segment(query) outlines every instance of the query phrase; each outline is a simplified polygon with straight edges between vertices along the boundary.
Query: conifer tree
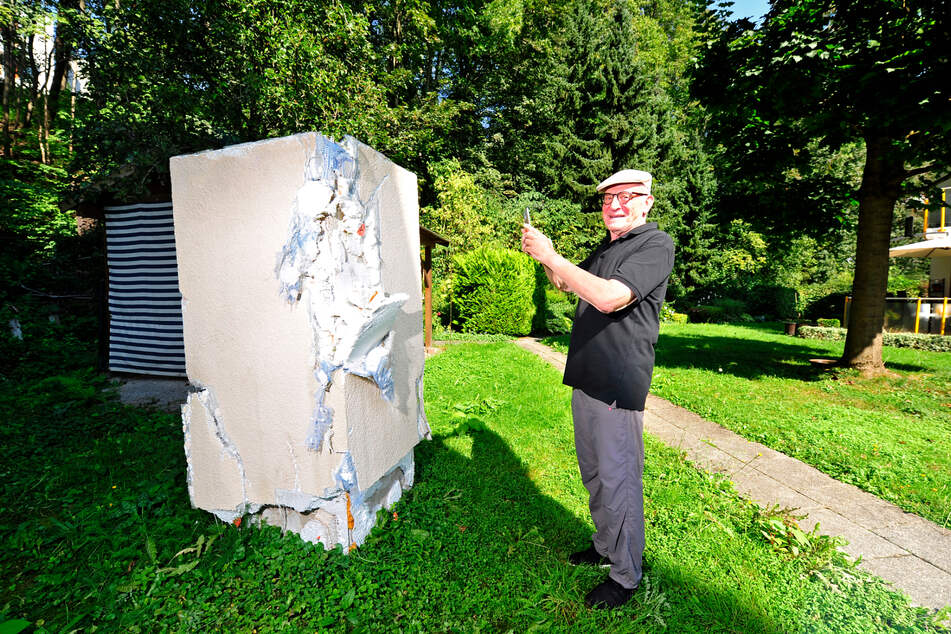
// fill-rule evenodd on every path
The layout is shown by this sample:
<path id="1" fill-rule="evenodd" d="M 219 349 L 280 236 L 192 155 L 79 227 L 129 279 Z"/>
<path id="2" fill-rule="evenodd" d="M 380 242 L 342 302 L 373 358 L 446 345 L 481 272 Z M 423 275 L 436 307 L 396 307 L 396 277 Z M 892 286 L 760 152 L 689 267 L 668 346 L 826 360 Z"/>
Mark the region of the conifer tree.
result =
<path id="1" fill-rule="evenodd" d="M 651 217 L 673 236 L 679 251 L 671 290 L 676 295 L 690 290 L 705 279 L 701 263 L 709 246 L 709 221 L 716 184 L 712 167 L 700 137 L 700 114 L 691 115 L 676 97 L 682 78 L 666 76 L 665 69 L 650 64 L 651 57 L 643 55 L 641 39 L 628 3 L 611 1 L 607 7 L 590 0 L 576 1 L 558 46 L 561 55 L 553 62 L 549 83 L 542 88 L 547 97 L 540 102 L 558 104 L 551 116 L 558 126 L 550 134 L 542 134 L 535 144 L 539 183 L 553 195 L 582 202 L 592 211 L 599 209 L 593 195 L 596 184 L 615 171 L 627 168 L 645 169 L 653 174 L 656 203 Z"/>

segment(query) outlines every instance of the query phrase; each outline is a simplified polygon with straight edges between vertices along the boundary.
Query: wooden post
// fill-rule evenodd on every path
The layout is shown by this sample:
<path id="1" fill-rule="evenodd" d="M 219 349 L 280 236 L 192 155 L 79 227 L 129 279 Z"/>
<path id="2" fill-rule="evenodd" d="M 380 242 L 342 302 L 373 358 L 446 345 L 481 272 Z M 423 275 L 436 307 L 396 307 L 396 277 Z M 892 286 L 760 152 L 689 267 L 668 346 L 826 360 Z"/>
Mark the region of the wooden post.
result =
<path id="1" fill-rule="evenodd" d="M 423 274 L 424 286 L 424 344 L 426 348 L 432 347 L 432 247 L 427 244 L 424 248 Z"/>

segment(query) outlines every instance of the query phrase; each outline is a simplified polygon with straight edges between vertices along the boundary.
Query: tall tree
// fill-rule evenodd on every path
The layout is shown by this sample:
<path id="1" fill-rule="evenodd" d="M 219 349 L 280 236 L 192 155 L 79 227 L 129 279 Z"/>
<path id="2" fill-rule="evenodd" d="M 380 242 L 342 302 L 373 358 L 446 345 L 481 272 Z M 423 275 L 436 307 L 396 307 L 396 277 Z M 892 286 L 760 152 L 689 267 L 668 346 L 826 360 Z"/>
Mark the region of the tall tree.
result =
<path id="1" fill-rule="evenodd" d="M 527 162 L 537 170 L 537 180 L 552 194 L 582 202 L 590 209 L 595 185 L 607 175 L 624 168 L 636 167 L 653 172 L 656 203 L 651 215 L 674 237 L 678 251 L 671 292 L 678 296 L 703 281 L 703 257 L 708 246 L 710 216 L 716 184 L 712 167 L 702 141 L 703 112 L 696 106 L 683 101 L 682 76 L 672 75 L 657 61 L 672 58 L 671 52 L 661 46 L 645 25 L 645 13 L 634 13 L 627 2 L 594 2 L 578 0 L 569 16 L 563 36 L 556 41 L 554 62 L 540 86 L 537 115 L 545 123 L 537 136 L 521 140 L 529 145 L 520 153 L 533 158 Z M 693 8 L 685 3 L 681 9 L 688 14 Z"/>
<path id="2" fill-rule="evenodd" d="M 90 83 L 82 104 L 84 113 L 75 165 L 80 177 L 96 171 L 107 175 L 121 168 L 135 175 L 123 181 L 131 188 L 167 179 L 167 160 L 172 155 L 315 129 L 333 135 L 352 134 L 378 147 L 391 137 L 384 93 L 379 84 L 377 58 L 367 39 L 369 26 L 366 18 L 338 1 L 317 3 L 298 0 L 198 0 L 146 0 L 119 4 L 107 0 L 89 10 L 95 20 L 84 41 L 84 70 Z"/>
<path id="3" fill-rule="evenodd" d="M 858 201 L 858 222 L 853 293 L 849 330 L 841 362 L 871 375 L 884 371 L 881 350 L 891 224 L 896 203 L 913 178 L 925 174 L 940 175 L 948 169 L 951 152 L 951 85 L 947 80 L 951 73 L 949 5 L 944 0 L 865 0 L 845 3 L 832 0 L 777 0 L 761 29 L 745 28 L 726 32 L 723 40 L 710 51 L 705 64 L 706 93 L 716 107 L 723 137 L 736 136 L 735 149 L 751 151 L 762 162 L 774 160 L 768 150 L 816 138 L 833 149 L 854 141 L 864 142 L 866 153 L 861 183 L 854 195 Z"/>
<path id="4" fill-rule="evenodd" d="M 76 30 L 72 26 L 79 10 L 78 0 L 18 0 L 0 3 L 0 44 L 3 50 L 2 113 L 2 150 L 5 157 L 13 157 L 18 144 L 26 143 L 26 132 L 37 126 L 36 135 L 28 135 L 32 139 L 37 139 L 41 163 L 51 163 L 49 136 L 57 115 L 60 95 L 65 85 L 67 72 L 71 61 Z"/>

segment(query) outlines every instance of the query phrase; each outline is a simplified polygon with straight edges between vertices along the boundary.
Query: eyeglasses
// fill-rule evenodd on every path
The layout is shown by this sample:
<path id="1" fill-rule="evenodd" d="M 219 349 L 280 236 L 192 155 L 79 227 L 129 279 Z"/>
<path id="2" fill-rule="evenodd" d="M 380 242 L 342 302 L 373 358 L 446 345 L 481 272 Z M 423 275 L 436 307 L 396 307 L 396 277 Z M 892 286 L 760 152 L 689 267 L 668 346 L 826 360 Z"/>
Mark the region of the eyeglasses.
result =
<path id="1" fill-rule="evenodd" d="M 647 196 L 650 194 L 637 192 L 621 192 L 616 194 L 606 193 L 602 195 L 602 201 L 603 205 L 611 205 L 615 197 L 621 205 L 625 205 L 633 199 L 643 196 Z"/>

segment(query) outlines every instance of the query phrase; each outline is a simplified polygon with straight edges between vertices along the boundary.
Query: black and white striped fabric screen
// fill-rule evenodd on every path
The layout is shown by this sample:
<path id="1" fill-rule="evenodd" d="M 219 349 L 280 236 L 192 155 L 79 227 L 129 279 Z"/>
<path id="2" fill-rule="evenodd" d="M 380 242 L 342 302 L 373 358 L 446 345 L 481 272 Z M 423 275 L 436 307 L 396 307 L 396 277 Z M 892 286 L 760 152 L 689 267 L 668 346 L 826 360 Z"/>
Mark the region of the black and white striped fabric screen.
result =
<path id="1" fill-rule="evenodd" d="M 109 353 L 109 368 L 113 371 L 166 376 L 185 376 L 181 299 L 178 280 L 172 209 L 170 202 L 105 207 L 109 287 L 110 338 Z"/>

